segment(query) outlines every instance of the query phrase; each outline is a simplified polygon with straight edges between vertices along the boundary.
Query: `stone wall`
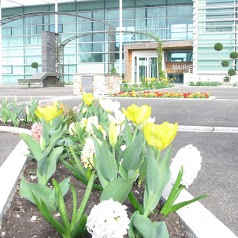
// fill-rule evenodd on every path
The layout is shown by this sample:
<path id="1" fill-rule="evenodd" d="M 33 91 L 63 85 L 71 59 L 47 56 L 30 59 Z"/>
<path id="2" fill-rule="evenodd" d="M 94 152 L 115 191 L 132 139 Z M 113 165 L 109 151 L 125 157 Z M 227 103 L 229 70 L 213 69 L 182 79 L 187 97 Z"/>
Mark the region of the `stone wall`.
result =
<path id="1" fill-rule="evenodd" d="M 42 72 L 56 72 L 56 37 L 55 33 L 51 32 L 43 31 L 42 34 Z"/>
<path id="2" fill-rule="evenodd" d="M 120 83 L 121 79 L 119 75 L 105 74 L 75 74 L 73 78 L 73 90 L 75 95 L 81 95 L 83 91 L 84 92 L 91 92 L 91 90 L 94 95 L 109 95 L 115 93 L 120 92 Z M 89 80 L 90 76 L 92 81 L 92 89 L 88 88 L 85 88 L 87 89 L 82 88 L 82 80 Z"/>

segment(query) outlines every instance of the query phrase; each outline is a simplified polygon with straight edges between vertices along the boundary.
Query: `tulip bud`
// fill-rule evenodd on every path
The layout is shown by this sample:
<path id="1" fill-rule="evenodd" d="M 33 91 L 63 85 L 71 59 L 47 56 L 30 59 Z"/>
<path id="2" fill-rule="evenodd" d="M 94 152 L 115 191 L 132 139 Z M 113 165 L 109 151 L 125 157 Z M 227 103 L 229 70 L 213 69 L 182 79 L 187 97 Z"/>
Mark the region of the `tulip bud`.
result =
<path id="1" fill-rule="evenodd" d="M 117 126 L 116 127 L 115 123 L 111 122 L 109 128 L 109 141 L 112 147 L 116 147 L 115 146 L 117 142 L 117 135 L 118 137 Z"/>

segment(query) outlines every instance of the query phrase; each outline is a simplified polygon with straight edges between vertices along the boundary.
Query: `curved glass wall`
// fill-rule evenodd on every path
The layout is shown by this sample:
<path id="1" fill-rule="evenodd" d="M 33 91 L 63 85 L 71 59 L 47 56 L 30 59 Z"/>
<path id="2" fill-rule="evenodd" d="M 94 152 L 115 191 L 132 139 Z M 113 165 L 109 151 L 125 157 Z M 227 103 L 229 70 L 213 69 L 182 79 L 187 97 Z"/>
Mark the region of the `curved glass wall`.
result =
<path id="1" fill-rule="evenodd" d="M 149 37 L 132 33 L 135 31 L 152 34 L 165 41 L 176 40 L 185 40 L 192 39 L 192 18 L 192 0 L 127 0 L 123 2 L 123 31 L 128 31 L 123 33 L 123 45 L 148 41 L 154 41 Z M 33 74 L 36 70 L 31 68 L 31 64 L 34 60 L 39 63 L 39 67 L 38 71 L 41 71 L 41 35 L 42 31 L 54 31 L 54 16 L 49 16 L 38 16 L 21 19 L 15 21 L 7 24 L 2 27 L 3 47 L 3 83 L 17 83 L 17 79 L 21 78 L 25 78 Z M 103 24 L 78 17 L 64 15 L 59 17 L 59 24 L 58 29 L 60 34 L 59 43 L 75 35 L 93 32 L 99 34 L 89 34 L 76 39 L 72 41 L 65 46 L 64 57 L 64 65 L 65 81 L 72 81 L 72 75 L 78 72 L 81 64 L 97 64 L 102 66 L 106 72 L 107 68 L 108 54 L 107 34 L 100 32 L 108 29 Z M 119 0 L 95 0 L 93 1 L 83 1 L 61 4 L 59 4 L 59 12 L 67 12 L 76 13 L 83 16 L 103 21 L 110 24 L 119 30 Z M 22 7 L 6 9 L 2 10 L 2 18 L 24 13 L 38 11 L 54 11 L 54 5 L 44 5 L 32 7 Z M 116 34 L 115 55 L 115 67 L 118 68 L 119 56 L 119 34 Z"/>

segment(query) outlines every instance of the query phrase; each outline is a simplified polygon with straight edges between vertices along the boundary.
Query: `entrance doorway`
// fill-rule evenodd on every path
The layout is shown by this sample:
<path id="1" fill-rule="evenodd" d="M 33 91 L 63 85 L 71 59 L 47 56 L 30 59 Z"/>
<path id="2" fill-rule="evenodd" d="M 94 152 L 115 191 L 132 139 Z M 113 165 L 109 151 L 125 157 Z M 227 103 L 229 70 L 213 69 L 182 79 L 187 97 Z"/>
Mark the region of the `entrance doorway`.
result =
<path id="1" fill-rule="evenodd" d="M 184 78 L 184 74 L 182 73 L 168 73 L 167 75 L 169 79 L 175 79 L 174 82 L 175 83 L 183 83 Z"/>
<path id="2" fill-rule="evenodd" d="M 158 74 L 157 65 L 157 57 L 151 56 L 146 56 L 148 57 L 142 56 L 135 56 L 134 58 L 133 77 L 133 81 L 137 83 L 141 82 L 143 79 L 148 78 L 157 78 Z"/>

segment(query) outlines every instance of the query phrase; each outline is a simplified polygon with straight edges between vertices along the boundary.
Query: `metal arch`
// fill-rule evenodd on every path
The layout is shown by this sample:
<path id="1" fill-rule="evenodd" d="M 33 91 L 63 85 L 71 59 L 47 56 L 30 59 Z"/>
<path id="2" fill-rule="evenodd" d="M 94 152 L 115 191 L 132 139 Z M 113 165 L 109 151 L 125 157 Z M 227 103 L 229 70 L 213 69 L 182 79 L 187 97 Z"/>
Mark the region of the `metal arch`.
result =
<path id="1" fill-rule="evenodd" d="M 115 30 L 113 26 L 110 24 L 103 21 L 97 20 L 93 18 L 88 17 L 79 15 L 79 14 L 64 12 L 59 12 L 46 11 L 42 12 L 34 12 L 21 14 L 5 18 L 0 20 L 0 26 L 2 26 L 9 23 L 22 18 L 38 16 L 55 15 L 64 15 L 77 17 L 89 20 L 92 22 L 97 22 L 103 24 L 103 25 L 108 27 L 108 34 L 111 32 L 113 32 L 113 36 Z M 58 64 L 61 56 L 61 53 L 63 53 L 58 50 L 58 41 L 57 44 L 57 53 L 56 60 Z M 57 72 L 59 72 L 59 68 L 57 63 L 56 68 Z M 56 37 L 56 42 L 57 40 L 57 35 Z M 110 39 L 109 37 L 108 40 Z"/>
<path id="2" fill-rule="evenodd" d="M 112 30 L 112 34 L 110 34 L 110 29 L 106 31 L 89 32 L 80 34 L 69 38 L 63 41 L 58 47 L 58 55 L 57 59 L 58 61 L 58 65 L 61 66 L 61 72 L 60 72 L 64 81 L 64 47 L 70 42 L 78 38 L 90 35 L 103 34 L 107 33 L 108 35 L 108 73 L 110 70 L 110 65 L 114 63 L 115 55 L 115 46 L 114 48 L 115 41 L 115 32 L 116 31 Z M 113 44 L 113 48 L 112 50 L 111 44 Z M 113 38 L 110 38 L 111 37 Z"/>
<path id="3" fill-rule="evenodd" d="M 108 33 L 108 37 L 110 35 L 110 30 L 106 31 L 104 31 L 90 32 L 77 35 L 74 36 L 67 39 L 62 42 L 61 43 L 58 48 L 59 48 L 58 55 L 59 53 L 58 61 L 59 59 L 58 64 L 63 66 L 64 68 L 64 47 L 70 42 L 78 38 L 89 35 L 93 35 L 97 34 Z M 110 69 L 109 68 L 111 66 L 109 65 L 114 63 L 115 55 L 115 49 L 114 47 L 111 53 L 110 43 L 110 39 L 108 38 L 108 73 Z M 158 46 L 160 46 L 160 42 L 158 38 L 149 33 L 146 33 L 134 31 L 122 31 L 122 33 L 127 33 L 144 35 L 149 37 L 153 39 L 157 42 Z M 115 31 L 114 29 L 113 34 L 113 45 L 115 42 L 115 33 L 120 33 L 120 31 Z M 64 70 L 62 67 L 62 72 L 59 73 L 61 73 L 63 78 L 64 78 Z"/>
<path id="4" fill-rule="evenodd" d="M 103 21 L 97 20 L 93 18 L 88 17 L 79 15 L 79 14 L 64 12 L 59 12 L 46 11 L 42 12 L 37 12 L 25 13 L 9 17 L 5 18 L 0 21 L 0 26 L 1 26 L 19 19 L 32 16 L 52 15 L 65 15 L 78 17 L 83 18 L 94 22 L 103 23 L 101 24 L 106 25 L 110 28 L 114 30 L 115 30 L 113 26 L 112 25 L 107 23 Z"/>

